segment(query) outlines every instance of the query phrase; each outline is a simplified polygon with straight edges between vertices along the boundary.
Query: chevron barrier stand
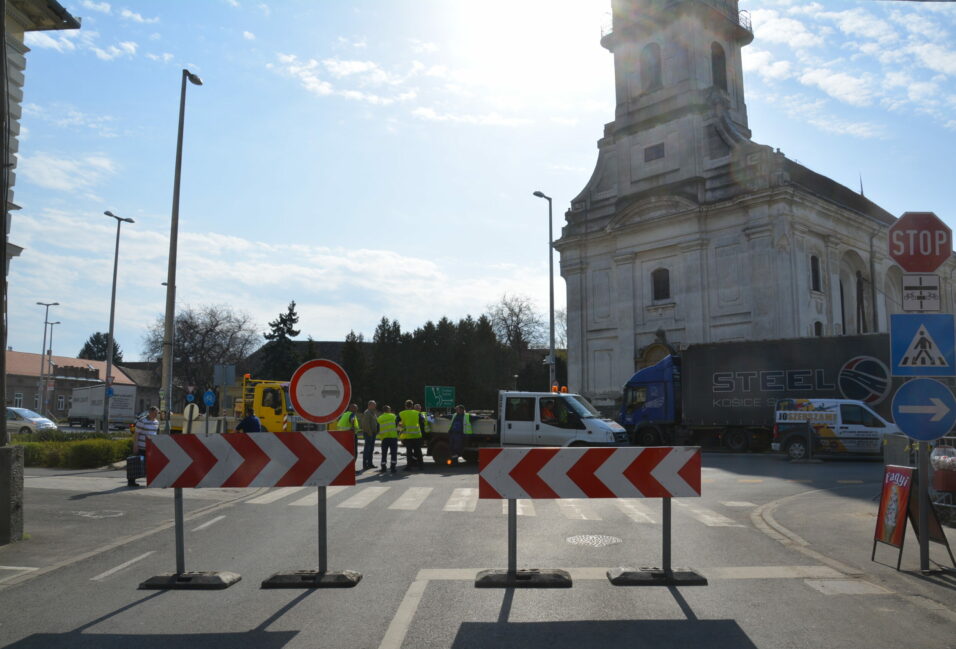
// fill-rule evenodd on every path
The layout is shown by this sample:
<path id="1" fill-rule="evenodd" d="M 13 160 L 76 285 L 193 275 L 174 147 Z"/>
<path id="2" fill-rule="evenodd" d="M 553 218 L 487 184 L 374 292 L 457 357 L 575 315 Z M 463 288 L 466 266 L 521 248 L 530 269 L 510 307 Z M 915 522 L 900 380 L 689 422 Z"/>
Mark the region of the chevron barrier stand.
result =
<path id="1" fill-rule="evenodd" d="M 565 447 L 561 448 L 491 448 L 479 450 L 479 499 L 508 499 L 508 570 L 484 570 L 477 574 L 475 587 L 526 587 L 549 588 L 571 587 L 570 574 L 563 570 L 516 570 L 517 535 L 516 499 L 597 498 L 662 498 L 663 567 L 659 568 L 615 568 L 608 571 L 608 579 L 615 585 L 707 585 L 707 580 L 691 569 L 671 567 L 671 497 L 699 497 L 701 493 L 701 453 L 699 447 Z"/>

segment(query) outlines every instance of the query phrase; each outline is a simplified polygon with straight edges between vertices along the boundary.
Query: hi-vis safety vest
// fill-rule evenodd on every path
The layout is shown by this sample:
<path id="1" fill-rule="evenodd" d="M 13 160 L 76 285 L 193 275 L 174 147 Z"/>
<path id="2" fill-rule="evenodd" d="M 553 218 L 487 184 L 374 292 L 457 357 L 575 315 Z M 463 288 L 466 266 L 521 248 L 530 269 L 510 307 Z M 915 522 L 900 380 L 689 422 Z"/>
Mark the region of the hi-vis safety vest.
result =
<path id="1" fill-rule="evenodd" d="M 431 421 L 428 414 L 420 411 L 421 413 L 421 420 L 423 423 L 423 429 L 425 433 L 430 433 L 432 429 L 431 426 Z"/>
<path id="2" fill-rule="evenodd" d="M 345 411 L 336 422 L 336 430 L 354 430 L 355 433 L 361 433 L 361 427 L 357 417 L 352 411 Z"/>
<path id="3" fill-rule="evenodd" d="M 471 415 L 467 412 L 462 415 L 463 419 L 463 423 L 462 427 L 464 435 L 469 435 L 473 434 L 473 430 L 471 420 Z M 459 416 L 457 413 L 452 416 L 452 423 L 455 418 Z"/>
<path id="4" fill-rule="evenodd" d="M 419 424 L 419 411 L 412 409 L 400 411 L 399 416 L 404 430 L 399 435 L 399 439 L 414 439 L 423 437 L 421 431 Z"/>
<path id="5" fill-rule="evenodd" d="M 393 413 L 384 413 L 377 418 L 379 426 L 379 430 L 378 439 L 384 439 L 395 438 L 398 436 L 397 427 L 397 416 Z"/>

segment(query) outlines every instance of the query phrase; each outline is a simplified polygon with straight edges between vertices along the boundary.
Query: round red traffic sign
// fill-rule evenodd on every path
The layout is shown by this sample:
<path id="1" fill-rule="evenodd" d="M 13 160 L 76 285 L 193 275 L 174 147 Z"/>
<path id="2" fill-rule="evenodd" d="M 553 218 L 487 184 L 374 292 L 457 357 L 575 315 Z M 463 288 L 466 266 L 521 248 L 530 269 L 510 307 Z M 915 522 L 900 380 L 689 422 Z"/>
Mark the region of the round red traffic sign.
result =
<path id="1" fill-rule="evenodd" d="M 347 407 L 351 398 L 351 388 L 348 376 L 342 367 L 332 361 L 324 359 L 315 359 L 302 364 L 293 374 L 290 385 L 290 399 L 297 414 L 310 421 L 317 423 L 327 423 L 336 419 Z"/>
<path id="2" fill-rule="evenodd" d="M 890 227 L 888 236 L 890 256 L 907 272 L 916 273 L 930 273 L 934 271 L 952 255 L 952 233 L 950 228 L 932 212 L 906 212 Z"/>

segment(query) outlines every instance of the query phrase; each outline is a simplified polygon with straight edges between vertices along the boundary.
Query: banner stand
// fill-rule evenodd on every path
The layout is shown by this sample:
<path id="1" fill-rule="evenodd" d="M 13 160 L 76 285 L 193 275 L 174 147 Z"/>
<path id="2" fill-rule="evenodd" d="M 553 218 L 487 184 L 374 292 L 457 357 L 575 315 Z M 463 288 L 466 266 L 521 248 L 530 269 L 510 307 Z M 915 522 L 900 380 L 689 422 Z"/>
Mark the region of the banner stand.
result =
<path id="1" fill-rule="evenodd" d="M 241 576 L 236 573 L 226 571 L 220 572 L 211 571 L 203 572 L 186 572 L 185 567 L 183 497 L 181 488 L 174 488 L 174 495 L 175 539 L 176 547 L 176 572 L 171 574 L 167 573 L 152 577 L 141 583 L 137 589 L 144 590 L 163 590 L 167 589 L 186 590 L 219 590 L 224 589 L 241 580 Z M 192 418 L 187 418 L 186 429 L 186 434 L 191 434 Z"/>
<path id="2" fill-rule="evenodd" d="M 618 586 L 705 586 L 709 584 L 706 578 L 689 568 L 671 568 L 671 498 L 665 496 L 662 500 L 663 556 L 663 568 L 653 567 L 644 567 L 638 568 L 624 567 L 614 568 L 607 571 L 607 577 L 611 584 Z"/>
<path id="3" fill-rule="evenodd" d="M 517 517 L 517 510 L 516 499 L 508 499 L 508 570 L 487 570 L 481 571 L 476 575 L 475 588 L 572 588 L 572 578 L 567 571 L 556 569 L 547 570 L 533 569 L 517 570 L 516 565 L 517 531 L 516 527 Z"/>
<path id="4" fill-rule="evenodd" d="M 327 495 L 325 486 L 318 486 L 318 555 L 319 565 L 318 570 L 304 570 L 281 572 L 275 573 L 261 583 L 261 589 L 298 588 L 350 588 L 356 586 L 362 578 L 362 574 L 356 571 L 346 570 L 338 572 L 329 572 L 327 568 Z"/>

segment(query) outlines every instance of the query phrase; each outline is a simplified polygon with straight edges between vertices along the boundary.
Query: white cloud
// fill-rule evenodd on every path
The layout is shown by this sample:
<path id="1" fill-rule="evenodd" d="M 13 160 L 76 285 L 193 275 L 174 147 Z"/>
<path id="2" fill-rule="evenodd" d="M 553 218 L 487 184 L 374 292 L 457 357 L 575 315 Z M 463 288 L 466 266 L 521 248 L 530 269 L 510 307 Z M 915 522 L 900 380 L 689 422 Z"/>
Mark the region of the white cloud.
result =
<path id="1" fill-rule="evenodd" d="M 790 61 L 775 61 L 773 55 L 769 52 L 761 50 L 753 50 L 745 49 L 742 53 L 742 64 L 744 72 L 754 72 L 758 74 L 766 80 L 780 80 L 792 77 L 792 67 Z"/>
<path id="2" fill-rule="evenodd" d="M 244 39 L 249 40 L 251 41 L 256 39 L 256 37 L 254 33 L 247 31 L 243 31 L 242 35 Z"/>
<path id="3" fill-rule="evenodd" d="M 794 18 L 782 17 L 774 10 L 761 10 L 752 11 L 752 18 L 757 42 L 770 42 L 786 44 L 795 49 L 817 48 L 824 46 L 824 40 L 820 34 L 813 33 L 800 21 Z"/>
<path id="4" fill-rule="evenodd" d="M 114 127 L 114 117 L 107 115 L 91 115 L 78 111 L 73 106 L 55 104 L 47 108 L 32 103 L 24 105 L 24 113 L 34 119 L 41 120 L 59 127 L 88 129 L 103 137 L 111 138 L 119 136 Z"/>
<path id="5" fill-rule="evenodd" d="M 258 7 L 262 12 L 267 17 L 271 15 L 271 9 L 268 4 L 264 3 L 259 3 Z"/>
<path id="6" fill-rule="evenodd" d="M 44 188 L 61 191 L 77 191 L 91 188 L 105 178 L 116 173 L 118 167 L 111 159 L 103 155 L 91 155 L 74 159 L 60 158 L 41 152 L 34 156 L 21 156 L 19 167 L 21 175 L 28 181 Z"/>
<path id="7" fill-rule="evenodd" d="M 395 86 L 401 83 L 402 79 L 390 76 L 375 63 L 366 61 L 348 61 L 337 59 L 325 59 L 321 64 L 316 60 L 301 61 L 294 55 L 279 53 L 277 57 L 279 65 L 268 64 L 269 69 L 276 69 L 284 75 L 297 79 L 302 87 L 316 95 L 323 96 L 336 95 L 347 99 L 375 105 L 388 105 L 413 99 L 417 93 L 413 90 L 408 90 L 392 96 L 385 96 L 351 88 L 334 87 L 331 83 L 320 76 L 321 68 L 327 70 L 331 76 L 341 80 L 352 81 L 361 85 L 387 84 Z"/>
<path id="8" fill-rule="evenodd" d="M 33 48 L 53 49 L 59 52 L 68 52 L 76 49 L 76 44 L 72 41 L 72 32 L 60 32 L 57 38 L 53 38 L 45 32 L 34 31 L 24 33 L 24 42 L 28 47 Z"/>
<path id="9" fill-rule="evenodd" d="M 239 0 L 224 0 L 227 4 L 237 9 L 240 5 L 238 1 Z"/>
<path id="10" fill-rule="evenodd" d="M 438 45 L 432 42 L 427 42 L 416 39 L 410 39 L 412 47 L 412 51 L 416 53 L 433 53 L 438 51 Z"/>
<path id="11" fill-rule="evenodd" d="M 168 62 L 174 58 L 173 54 L 169 53 L 163 53 L 158 55 L 151 53 L 147 53 L 146 57 L 151 60 L 165 63 Z"/>
<path id="12" fill-rule="evenodd" d="M 889 23 L 860 8 L 856 8 L 840 12 L 820 12 L 817 16 L 835 21 L 839 29 L 844 33 L 851 36 L 857 36 L 877 41 L 883 44 L 887 44 L 898 40 L 899 36 Z"/>
<path id="13" fill-rule="evenodd" d="M 149 24 L 159 22 L 159 17 L 149 18 L 145 18 L 140 14 L 127 9 L 122 9 L 120 13 L 121 17 L 125 19 L 144 24 Z"/>
<path id="14" fill-rule="evenodd" d="M 110 61 L 125 55 L 132 57 L 136 52 L 137 46 L 136 42 L 119 42 L 118 47 L 111 45 L 104 49 L 94 46 L 89 47 L 97 57 L 105 61 Z"/>
<path id="15" fill-rule="evenodd" d="M 843 102 L 856 106 L 869 106 L 872 102 L 874 93 L 868 79 L 856 77 L 846 73 L 833 71 L 826 69 L 815 69 L 803 73 L 798 80 L 805 85 L 816 86 L 829 95 Z"/>
<path id="16" fill-rule="evenodd" d="M 111 7 L 109 3 L 105 2 L 94 2 L 90 0 L 84 0 L 81 4 L 83 7 L 94 11 L 106 14 L 111 14 Z"/>
<path id="17" fill-rule="evenodd" d="M 923 43 L 919 44 L 913 44 L 907 47 L 907 51 L 914 55 L 923 66 L 929 69 L 948 75 L 952 75 L 956 76 L 956 50 L 933 43 Z"/>
<path id="18" fill-rule="evenodd" d="M 501 126 L 514 127 L 529 124 L 531 120 L 524 118 L 504 116 L 495 112 L 483 114 L 451 113 L 440 113 L 432 108 L 420 107 L 412 111 L 412 116 L 428 121 L 489 126 Z"/>

